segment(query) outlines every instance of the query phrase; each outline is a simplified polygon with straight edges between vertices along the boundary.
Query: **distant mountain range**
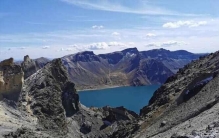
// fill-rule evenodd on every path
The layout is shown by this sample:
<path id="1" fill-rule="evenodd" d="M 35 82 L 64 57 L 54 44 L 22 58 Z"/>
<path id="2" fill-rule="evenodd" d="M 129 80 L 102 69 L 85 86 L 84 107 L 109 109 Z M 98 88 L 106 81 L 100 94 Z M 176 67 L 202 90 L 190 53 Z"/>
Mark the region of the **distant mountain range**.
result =
<path id="1" fill-rule="evenodd" d="M 155 84 L 163 84 L 167 78 L 171 76 L 177 72 L 179 68 L 181 68 L 185 65 L 194 60 L 198 58 L 204 54 L 195 54 L 184 50 L 172 51 L 167 50 L 163 49 L 157 49 L 146 51 L 140 51 L 136 48 L 130 48 L 120 51 L 106 54 L 102 54 L 96 55 L 91 51 L 86 51 L 70 55 L 64 56 L 62 60 L 64 64 L 67 68 L 70 78 L 76 85 L 76 89 L 94 89 L 118 86 L 137 86 Z"/>

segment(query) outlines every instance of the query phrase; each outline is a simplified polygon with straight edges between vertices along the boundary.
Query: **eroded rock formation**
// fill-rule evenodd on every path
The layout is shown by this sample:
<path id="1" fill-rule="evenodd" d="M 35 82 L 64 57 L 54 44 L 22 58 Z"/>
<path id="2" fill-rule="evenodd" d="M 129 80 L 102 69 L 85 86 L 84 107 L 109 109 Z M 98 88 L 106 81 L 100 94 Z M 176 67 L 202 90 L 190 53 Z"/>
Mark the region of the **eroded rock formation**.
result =
<path id="1" fill-rule="evenodd" d="M 19 61 L 21 62 L 16 62 L 16 64 L 21 65 L 22 68 L 24 72 L 24 79 L 28 78 L 30 76 L 40 69 L 44 67 L 50 60 L 46 58 L 43 57 L 35 59 L 32 59 L 28 56 L 30 55 L 26 55 L 25 57 L 24 55 L 24 59 L 23 62 Z"/>
<path id="2" fill-rule="evenodd" d="M 67 116 L 71 116 L 79 110 L 79 98 L 73 83 L 69 81 L 67 73 L 65 69 L 62 65 L 61 59 L 57 59 L 48 64 L 42 69 L 38 71 L 27 79 L 25 81 L 22 91 L 22 95 L 20 101 L 20 108 L 25 111 L 29 111 L 29 113 L 37 117 L 39 122 L 45 129 L 54 130 L 65 133 L 67 133 L 67 123 L 65 118 L 67 114 Z"/>
<path id="3" fill-rule="evenodd" d="M 13 58 L 11 58 L 6 60 L 5 60 L 0 63 L 0 100 L 2 100 L 4 98 L 11 100 L 17 101 L 22 88 L 22 86 L 24 79 L 24 74 L 21 67 L 19 65 L 15 65 L 14 62 Z"/>

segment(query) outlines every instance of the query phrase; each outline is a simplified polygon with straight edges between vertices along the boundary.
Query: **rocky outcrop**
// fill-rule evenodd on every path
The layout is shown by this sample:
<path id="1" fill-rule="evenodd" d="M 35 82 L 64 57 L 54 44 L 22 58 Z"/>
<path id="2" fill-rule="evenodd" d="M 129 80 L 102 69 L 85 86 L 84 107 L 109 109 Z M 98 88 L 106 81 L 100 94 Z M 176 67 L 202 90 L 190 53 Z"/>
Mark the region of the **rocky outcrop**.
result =
<path id="1" fill-rule="evenodd" d="M 61 59 L 57 59 L 47 64 L 44 68 L 39 70 L 23 82 L 23 88 L 21 84 L 17 95 L 13 94 L 8 96 L 3 95 L 4 100 L 0 102 L 0 123 L 1 121 L 0 130 L 0 134 L 6 137 L 30 137 L 29 134 L 32 137 L 67 137 L 68 129 L 68 125 L 66 117 L 71 116 L 76 113 L 80 110 L 79 97 L 74 87 L 74 84 L 69 80 L 68 75 L 65 68 L 62 64 Z M 1 63 L 1 67 L 5 68 L 5 64 L 7 68 L 18 67 L 22 71 L 21 66 L 12 64 L 10 59 L 10 63 L 5 61 Z M 12 99 L 16 96 L 19 101 Z M 14 78 L 16 74 L 9 74 Z M 73 134 L 76 130 L 72 131 Z M 14 71 L 17 68 L 13 68 Z M 8 67 L 9 65 L 13 67 Z"/>
<path id="2" fill-rule="evenodd" d="M 135 120 L 138 116 L 137 114 L 122 107 L 113 108 L 108 106 L 101 108 L 97 108 L 93 107 L 91 108 L 87 108 L 82 105 L 81 106 L 81 110 L 72 116 L 72 120 L 70 122 L 69 128 L 73 128 L 72 124 L 73 124 L 77 123 L 80 131 L 85 137 L 89 137 L 93 138 L 100 137 L 107 138 L 119 128 L 128 124 L 135 121 Z"/>
<path id="3" fill-rule="evenodd" d="M 42 57 L 37 59 L 30 59 L 30 58 L 27 54 L 25 57 L 24 55 L 24 60 L 21 64 L 21 66 L 24 72 L 24 79 L 28 78 L 30 76 L 40 69 L 44 67 L 49 61 L 48 59 Z"/>
<path id="4" fill-rule="evenodd" d="M 13 59 L 14 58 L 10 58 L 10 59 L 5 60 L 0 63 L 0 100 L 3 100 L 5 98 L 11 100 L 17 101 L 22 88 L 22 86 L 24 79 L 24 74 L 21 67 L 19 65 L 15 65 Z"/>
<path id="5" fill-rule="evenodd" d="M 10 132 L 9 134 L 5 134 L 4 137 L 5 138 L 48 138 L 51 136 L 47 135 L 46 135 L 35 132 L 32 130 L 26 127 L 21 127 L 23 128 L 19 128 L 14 132 Z"/>
<path id="6" fill-rule="evenodd" d="M 25 73 L 25 76 L 24 74 L 25 79 L 32 75 L 33 74 L 38 70 L 38 68 L 33 60 L 29 58 L 28 54 L 27 56 L 24 57 L 24 60 L 21 64 L 22 68 Z"/>
<path id="7" fill-rule="evenodd" d="M 38 71 L 27 79 L 25 81 L 22 91 L 20 99 L 20 105 L 19 105 L 21 109 L 28 112 L 32 115 L 36 116 L 38 118 L 39 124 L 43 126 L 43 128 L 50 130 L 57 131 L 61 132 L 65 134 L 67 133 L 67 123 L 65 117 L 67 116 L 71 116 L 79 110 L 79 98 L 73 83 L 69 81 L 67 73 L 65 69 L 62 65 L 61 59 L 57 59 L 48 64 L 42 69 Z"/>
<path id="8" fill-rule="evenodd" d="M 50 60 L 44 57 L 39 57 L 41 58 L 33 59 L 35 61 L 36 65 L 39 69 L 43 68 L 49 61 L 50 63 Z"/>

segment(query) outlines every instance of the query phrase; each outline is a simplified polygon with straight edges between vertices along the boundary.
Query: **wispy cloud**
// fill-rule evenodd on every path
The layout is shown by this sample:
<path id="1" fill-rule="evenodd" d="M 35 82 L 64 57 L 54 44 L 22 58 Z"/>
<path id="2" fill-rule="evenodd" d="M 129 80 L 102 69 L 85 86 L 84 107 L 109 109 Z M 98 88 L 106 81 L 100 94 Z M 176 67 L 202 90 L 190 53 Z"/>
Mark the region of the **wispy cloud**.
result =
<path id="1" fill-rule="evenodd" d="M 115 36 L 119 36 L 121 34 L 117 32 L 113 32 L 112 35 Z"/>
<path id="2" fill-rule="evenodd" d="M 139 0 L 135 0 L 135 6 L 128 6 L 123 3 L 124 2 L 123 0 L 115 2 L 113 2 L 109 0 L 97 0 L 93 1 L 87 0 L 60 0 L 62 1 L 71 4 L 87 9 L 91 9 L 107 11 L 118 12 L 127 13 L 151 15 L 181 15 L 190 16 L 193 14 L 182 14 L 175 11 L 173 11 L 157 6 L 152 5 L 148 3 L 146 5 L 145 3 L 146 1 Z"/>
<path id="3" fill-rule="evenodd" d="M 207 21 L 179 21 L 175 22 L 170 22 L 163 24 L 163 27 L 166 28 L 173 28 L 188 27 L 199 27 L 200 26 L 208 24 L 207 23 Z"/>
<path id="4" fill-rule="evenodd" d="M 150 43 L 145 46 L 150 47 L 164 47 L 179 46 L 185 45 L 189 44 L 183 41 L 176 41 L 170 40 L 172 41 L 158 42 L 154 43 Z"/>
<path id="5" fill-rule="evenodd" d="M 49 49 L 51 47 L 49 46 L 43 46 L 42 49 Z"/>
<path id="6" fill-rule="evenodd" d="M 94 50 L 107 49 L 109 48 L 108 44 L 105 42 L 100 42 L 98 43 L 94 43 L 89 46 L 89 49 Z"/>
<path id="7" fill-rule="evenodd" d="M 22 50 L 27 49 L 27 47 L 20 47 L 18 48 Z"/>
<path id="8" fill-rule="evenodd" d="M 129 42 L 130 43 L 125 43 L 113 41 L 111 42 L 101 42 L 93 43 L 89 45 L 88 44 L 88 49 L 93 50 L 105 50 L 110 48 L 111 47 L 122 48 L 127 47 L 133 45 L 133 43 Z"/>
<path id="9" fill-rule="evenodd" d="M 91 29 L 103 29 L 105 27 L 101 25 L 95 25 L 91 27 L 93 28 Z"/>
<path id="10" fill-rule="evenodd" d="M 147 36 L 145 37 L 155 37 L 157 35 L 153 33 L 149 33 L 145 35 Z"/>

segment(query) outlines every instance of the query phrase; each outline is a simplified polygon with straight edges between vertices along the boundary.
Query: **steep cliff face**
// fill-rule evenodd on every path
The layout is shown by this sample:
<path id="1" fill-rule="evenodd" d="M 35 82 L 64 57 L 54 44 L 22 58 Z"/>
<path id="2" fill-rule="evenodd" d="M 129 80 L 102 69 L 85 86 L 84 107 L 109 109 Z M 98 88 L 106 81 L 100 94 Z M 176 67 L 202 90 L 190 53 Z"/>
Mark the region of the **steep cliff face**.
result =
<path id="1" fill-rule="evenodd" d="M 61 59 L 57 59 L 48 64 L 42 69 L 38 71 L 27 79 L 24 84 L 21 95 L 20 100 L 20 108 L 24 110 L 37 117 L 39 122 L 45 129 L 62 132 L 67 134 L 67 123 L 65 117 L 67 116 L 71 116 L 79 110 L 79 97 L 74 88 L 74 84 L 69 81 L 67 73 L 65 69 L 62 65 Z"/>
<path id="2" fill-rule="evenodd" d="M 161 62 L 154 59 L 142 59 L 140 62 L 139 69 L 138 67 L 135 73 L 135 77 L 133 77 L 133 84 L 134 82 L 137 87 L 139 82 L 140 85 L 155 84 L 163 84 L 166 80 L 168 77 L 173 75 L 173 72 L 169 69 Z"/>
<path id="3" fill-rule="evenodd" d="M 46 136 L 57 137 L 62 137 L 67 135 L 68 131 L 68 126 L 66 116 L 71 116 L 79 111 L 79 97 L 74 87 L 74 84 L 69 80 L 68 75 L 65 68 L 62 64 L 61 59 L 55 60 L 47 64 L 44 68 L 39 70 L 23 82 L 24 74 L 20 66 L 13 64 L 13 59 L 12 59 L 1 62 L 0 66 L 3 71 L 3 81 L 7 80 L 9 86 L 16 84 L 20 87 L 15 89 L 12 87 L 6 91 L 5 91 L 5 87 L 1 87 L 4 91 L 1 93 L 2 99 L 0 99 L 0 122 L 2 122 L 0 126 L 1 129 L 0 134 L 2 134 L 6 137 L 15 137 L 17 136 L 26 137 L 30 134 L 34 137 L 39 137 L 40 130 L 46 132 L 40 135 L 43 137 L 48 137 Z M 22 75 L 22 79 L 18 83 L 16 79 L 18 74 Z M 17 131 L 9 134 L 6 132 L 14 131 L 18 129 Z"/>
<path id="4" fill-rule="evenodd" d="M 194 54 L 190 52 L 184 50 L 172 51 L 171 51 L 161 48 L 162 49 L 157 49 L 146 51 L 142 51 L 141 54 L 142 57 L 150 59 L 154 59 L 161 62 L 174 73 L 177 73 L 178 69 L 182 68 L 185 65 L 189 63 L 193 60 L 199 58 L 199 56 L 201 56 L 204 54 Z"/>
<path id="5" fill-rule="evenodd" d="M 12 58 L 10 59 L 5 60 L 0 63 L 0 100 L 4 99 L 5 98 L 11 100 L 17 101 L 22 88 L 22 86 L 24 79 L 24 74 L 20 66 L 19 65 L 15 65 L 13 60 Z"/>

